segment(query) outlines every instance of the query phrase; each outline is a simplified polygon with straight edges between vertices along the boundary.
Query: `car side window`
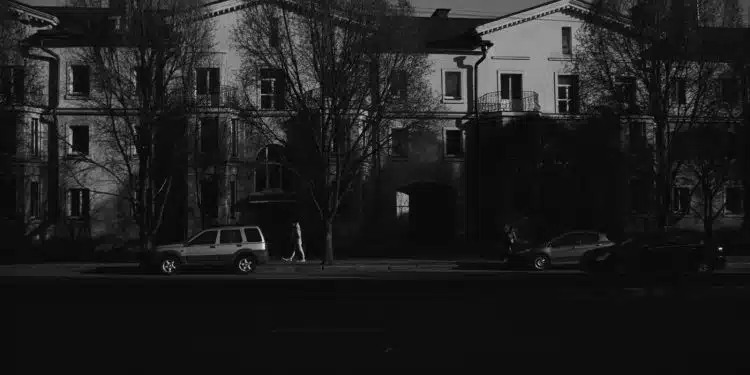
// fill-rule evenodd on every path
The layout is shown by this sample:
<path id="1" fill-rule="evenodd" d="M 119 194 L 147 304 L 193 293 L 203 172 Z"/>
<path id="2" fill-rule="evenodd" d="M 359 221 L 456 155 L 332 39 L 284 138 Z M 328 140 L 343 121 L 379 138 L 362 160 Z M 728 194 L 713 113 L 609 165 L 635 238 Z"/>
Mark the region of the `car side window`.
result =
<path id="1" fill-rule="evenodd" d="M 570 246 L 576 244 L 578 238 L 577 238 L 576 234 L 569 234 L 555 240 L 552 242 L 552 246 L 555 247 Z"/>
<path id="2" fill-rule="evenodd" d="M 595 233 L 586 233 L 581 235 L 580 240 L 580 244 L 588 245 L 589 244 L 594 244 L 598 242 L 599 242 L 599 235 Z"/>
<path id="3" fill-rule="evenodd" d="M 220 235 L 220 244 L 237 244 L 242 243 L 242 238 L 241 233 L 239 229 L 231 229 L 229 230 L 221 230 Z"/>
<path id="4" fill-rule="evenodd" d="M 262 238 L 260 233 L 258 229 L 256 228 L 245 228 L 244 231 L 245 237 L 247 242 L 262 242 Z"/>
<path id="5" fill-rule="evenodd" d="M 217 235 L 217 231 L 211 230 L 203 233 L 198 236 L 191 241 L 190 241 L 189 245 L 204 245 L 215 244 Z"/>

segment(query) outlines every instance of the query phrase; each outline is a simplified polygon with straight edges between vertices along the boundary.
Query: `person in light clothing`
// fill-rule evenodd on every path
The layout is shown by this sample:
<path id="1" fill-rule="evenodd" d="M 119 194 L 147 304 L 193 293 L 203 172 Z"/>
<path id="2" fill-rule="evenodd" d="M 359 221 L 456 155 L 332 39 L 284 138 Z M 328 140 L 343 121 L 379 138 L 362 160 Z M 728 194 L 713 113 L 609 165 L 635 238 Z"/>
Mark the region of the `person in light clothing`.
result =
<path id="1" fill-rule="evenodd" d="M 299 261 L 303 263 L 306 262 L 306 257 L 303 248 L 302 244 L 301 229 L 299 222 L 296 221 L 292 223 L 292 243 L 294 247 L 293 252 L 289 258 L 281 258 L 286 261 L 290 262 L 294 260 L 296 255 L 299 253 L 301 259 Z"/>

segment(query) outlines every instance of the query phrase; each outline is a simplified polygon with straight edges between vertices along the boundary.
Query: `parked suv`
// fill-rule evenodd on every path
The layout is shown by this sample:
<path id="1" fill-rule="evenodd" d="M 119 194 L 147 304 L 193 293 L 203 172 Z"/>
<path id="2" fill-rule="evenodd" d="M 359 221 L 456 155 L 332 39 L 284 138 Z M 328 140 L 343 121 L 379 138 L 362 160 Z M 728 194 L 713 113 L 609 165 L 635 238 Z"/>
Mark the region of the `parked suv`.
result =
<path id="1" fill-rule="evenodd" d="M 268 263 L 268 252 L 265 238 L 260 228 L 256 226 L 228 226 L 207 229 L 202 231 L 183 243 L 159 246 L 153 251 L 142 256 L 141 265 L 148 269 L 156 268 L 161 274 L 172 275 L 184 267 L 201 266 L 222 266 L 229 267 L 239 273 L 246 274 L 254 271 L 258 264 Z"/>

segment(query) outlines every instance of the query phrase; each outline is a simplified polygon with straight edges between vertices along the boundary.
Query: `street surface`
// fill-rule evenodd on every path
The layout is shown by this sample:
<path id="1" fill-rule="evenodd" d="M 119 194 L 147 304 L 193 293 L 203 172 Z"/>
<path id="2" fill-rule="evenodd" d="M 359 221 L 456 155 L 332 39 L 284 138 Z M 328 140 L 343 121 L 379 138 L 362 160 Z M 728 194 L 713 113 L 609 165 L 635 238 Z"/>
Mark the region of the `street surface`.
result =
<path id="1" fill-rule="evenodd" d="M 656 285 L 650 295 L 637 285 L 600 285 L 600 281 L 572 269 L 541 272 L 510 270 L 491 264 L 478 271 L 479 265 L 460 262 L 464 269 L 437 262 L 393 262 L 362 264 L 352 263 L 321 269 L 319 264 L 270 267 L 245 277 L 212 271 L 166 277 L 136 273 L 132 264 L 88 264 L 7 266 L 0 268 L 0 291 L 15 309 L 15 370 L 5 372 L 22 374 L 80 372 L 104 374 L 183 373 L 297 373 L 301 370 L 332 370 L 336 373 L 421 373 L 437 369 L 466 373 L 487 372 L 532 373 L 568 371 L 606 373 L 685 373 L 724 374 L 747 373 L 750 330 L 750 275 L 741 267 L 705 279 L 688 281 L 680 285 Z"/>

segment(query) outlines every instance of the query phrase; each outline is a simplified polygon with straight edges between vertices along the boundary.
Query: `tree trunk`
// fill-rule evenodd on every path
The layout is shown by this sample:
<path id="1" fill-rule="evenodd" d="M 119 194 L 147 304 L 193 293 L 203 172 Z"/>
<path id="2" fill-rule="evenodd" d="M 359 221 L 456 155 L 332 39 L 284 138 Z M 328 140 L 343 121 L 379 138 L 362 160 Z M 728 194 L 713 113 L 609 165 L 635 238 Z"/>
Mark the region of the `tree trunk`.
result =
<path id="1" fill-rule="evenodd" d="M 325 220 L 324 227 L 325 238 L 324 245 L 324 265 L 332 265 L 334 260 L 333 235 L 333 223 L 332 219 L 327 219 L 329 220 Z"/>

